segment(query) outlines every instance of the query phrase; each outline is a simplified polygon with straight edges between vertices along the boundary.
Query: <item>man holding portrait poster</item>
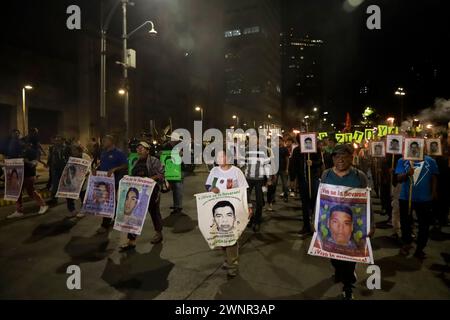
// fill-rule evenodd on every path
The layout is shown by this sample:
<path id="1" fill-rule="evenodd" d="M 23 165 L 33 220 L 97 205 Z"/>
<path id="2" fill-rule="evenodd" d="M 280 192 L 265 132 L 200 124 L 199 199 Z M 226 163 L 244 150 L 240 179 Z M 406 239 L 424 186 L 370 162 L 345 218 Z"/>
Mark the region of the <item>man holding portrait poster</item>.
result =
<path id="1" fill-rule="evenodd" d="M 343 282 L 343 299 L 348 300 L 353 299 L 352 288 L 356 281 L 355 272 L 356 262 L 373 263 L 372 252 L 369 237 L 373 234 L 371 214 L 370 195 L 366 175 L 361 171 L 352 167 L 353 149 L 351 145 L 338 145 L 332 152 L 334 167 L 323 172 L 316 205 L 315 232 L 308 253 L 312 255 L 316 255 L 331 258 L 331 263 L 335 269 L 335 282 Z"/>

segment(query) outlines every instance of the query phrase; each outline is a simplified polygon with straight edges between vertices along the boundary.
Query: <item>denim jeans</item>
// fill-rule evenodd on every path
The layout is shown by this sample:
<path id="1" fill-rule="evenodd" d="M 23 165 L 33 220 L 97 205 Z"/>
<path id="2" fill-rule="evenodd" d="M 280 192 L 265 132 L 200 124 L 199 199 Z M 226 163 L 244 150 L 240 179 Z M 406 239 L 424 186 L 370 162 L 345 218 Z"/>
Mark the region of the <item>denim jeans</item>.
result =
<path id="1" fill-rule="evenodd" d="M 181 181 L 170 181 L 170 185 L 172 190 L 173 200 L 173 207 L 178 209 L 182 209 L 183 193 L 183 182 Z"/>

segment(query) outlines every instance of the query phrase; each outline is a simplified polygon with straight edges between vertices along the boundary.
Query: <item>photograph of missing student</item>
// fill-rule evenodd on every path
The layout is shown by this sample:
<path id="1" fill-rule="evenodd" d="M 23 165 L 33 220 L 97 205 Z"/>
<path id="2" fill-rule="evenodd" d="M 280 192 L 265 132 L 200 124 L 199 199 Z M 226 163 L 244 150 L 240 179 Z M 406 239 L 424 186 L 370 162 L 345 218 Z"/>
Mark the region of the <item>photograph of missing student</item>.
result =
<path id="1" fill-rule="evenodd" d="M 385 157 L 386 153 L 385 148 L 385 143 L 380 141 L 372 141 L 371 144 L 371 156 L 374 157 Z"/>
<path id="2" fill-rule="evenodd" d="M 424 157 L 424 147 L 425 143 L 424 139 L 418 138 L 406 138 L 405 141 L 405 147 L 404 154 L 403 158 L 406 160 L 417 161 L 422 161 Z"/>
<path id="3" fill-rule="evenodd" d="M 367 236 L 370 231 L 370 189 L 353 188 L 324 184 L 320 184 L 316 206 L 315 219 L 315 227 L 316 231 L 311 242 L 308 254 L 328 258 L 340 260 L 364 263 L 373 263 L 373 258 L 370 240 Z"/>
<path id="4" fill-rule="evenodd" d="M 426 145 L 427 155 L 432 156 L 442 156 L 442 151 L 441 140 L 437 138 L 432 138 L 434 139 L 426 139 Z"/>
<path id="5" fill-rule="evenodd" d="M 106 172 L 97 171 L 97 176 L 90 176 L 89 178 L 85 196 L 82 208 L 82 212 L 104 217 L 112 218 L 114 216 L 115 208 L 115 181 L 114 176 L 108 177 Z"/>
<path id="6" fill-rule="evenodd" d="M 199 228 L 203 236 L 211 249 L 218 247 L 222 247 L 231 246 L 235 244 L 248 224 L 249 218 L 247 199 L 247 193 L 246 188 L 235 188 L 215 194 L 210 192 L 198 194 L 196 196 Z"/>
<path id="7" fill-rule="evenodd" d="M 386 139 L 386 153 L 388 154 L 392 154 L 399 155 L 403 153 L 404 139 L 405 138 L 401 135 L 388 135 Z"/>
<path id="8" fill-rule="evenodd" d="M 91 161 L 84 159 L 80 158 L 70 157 L 69 160 L 64 169 L 59 182 L 58 190 L 55 197 L 62 198 L 78 199 L 83 184 L 85 180 L 86 176 L 91 164 Z"/>
<path id="9" fill-rule="evenodd" d="M 140 235 L 147 215 L 151 195 L 156 184 L 154 180 L 147 178 L 125 176 L 125 177 L 121 179 L 119 185 L 116 215 L 114 226 L 114 229 L 122 232 L 131 233 L 136 235 Z"/>
<path id="10" fill-rule="evenodd" d="M 315 153 L 317 152 L 316 133 L 303 133 L 305 134 L 300 134 L 300 147 L 301 153 Z"/>
<path id="11" fill-rule="evenodd" d="M 24 179 L 24 159 L 5 159 L 5 183 L 4 200 L 11 201 L 17 201 L 20 195 Z"/>

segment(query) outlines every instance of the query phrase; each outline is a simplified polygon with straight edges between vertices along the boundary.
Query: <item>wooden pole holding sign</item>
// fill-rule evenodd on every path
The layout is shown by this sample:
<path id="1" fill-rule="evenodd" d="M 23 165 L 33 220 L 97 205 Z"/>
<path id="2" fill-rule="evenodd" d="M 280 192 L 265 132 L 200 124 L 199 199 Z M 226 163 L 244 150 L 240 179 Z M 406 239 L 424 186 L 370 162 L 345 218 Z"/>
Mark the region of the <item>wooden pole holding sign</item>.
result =
<path id="1" fill-rule="evenodd" d="M 308 162 L 307 160 L 308 174 L 308 180 L 309 194 L 310 200 L 312 196 L 311 188 L 312 190 L 311 185 L 311 168 L 309 164 L 310 158 L 310 153 L 308 153 L 307 156 Z"/>

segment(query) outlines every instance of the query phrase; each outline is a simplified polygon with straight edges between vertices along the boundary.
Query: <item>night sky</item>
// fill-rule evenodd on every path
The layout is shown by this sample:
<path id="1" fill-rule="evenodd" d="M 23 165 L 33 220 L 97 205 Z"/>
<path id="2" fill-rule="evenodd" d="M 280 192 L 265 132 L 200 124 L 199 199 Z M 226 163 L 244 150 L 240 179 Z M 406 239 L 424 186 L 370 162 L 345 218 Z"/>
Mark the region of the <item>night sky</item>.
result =
<path id="1" fill-rule="evenodd" d="M 384 115 L 389 115 L 389 111 L 399 107 L 399 102 L 393 94 L 397 87 L 404 86 L 408 93 L 405 102 L 405 112 L 412 114 L 419 110 L 432 106 L 436 97 L 450 98 L 450 75 L 448 47 L 450 40 L 450 23 L 448 5 L 445 1 L 406 1 L 402 0 L 390 1 L 365 1 L 352 12 L 348 13 L 343 8 L 344 0 L 322 0 L 320 1 L 291 1 L 290 15 L 286 17 L 285 25 L 292 24 L 300 33 L 308 33 L 314 37 L 321 38 L 326 42 L 324 53 L 323 69 L 325 81 L 325 88 L 330 107 L 335 110 L 347 110 L 356 115 L 360 114 L 364 107 L 359 95 L 359 88 L 363 85 L 368 85 L 369 91 L 368 102 Z M 375 4 L 381 7 L 381 30 L 370 30 L 366 29 L 367 6 Z M 432 80 L 433 69 L 437 69 L 437 78 Z"/>
<path id="2" fill-rule="evenodd" d="M 359 117 L 366 103 L 373 105 L 384 116 L 400 105 L 393 93 L 397 87 L 404 86 L 408 93 L 405 102 L 406 112 L 413 114 L 419 110 L 432 106 L 436 97 L 450 99 L 450 74 L 448 45 L 450 41 L 450 21 L 447 1 L 430 0 L 426 1 L 386 0 L 365 1 L 350 14 L 343 9 L 344 0 L 282 0 L 288 2 L 290 9 L 282 21 L 284 26 L 293 26 L 300 32 L 325 40 L 323 75 L 327 106 L 331 110 L 346 110 Z M 2 13 L 2 29 L 4 42 L 33 50 L 69 57 L 75 53 L 70 33 L 64 27 L 66 18 L 65 7 L 70 4 L 79 4 L 82 8 L 83 26 L 99 27 L 99 1 L 88 1 L 45 0 L 37 1 L 8 1 Z M 174 50 L 197 51 L 201 55 L 208 55 L 208 48 L 220 48 L 222 34 L 218 35 L 216 46 L 208 28 L 204 28 L 212 6 L 212 2 L 196 0 L 189 12 L 184 12 L 177 0 L 135 0 L 139 10 L 130 10 L 130 20 L 142 20 L 149 16 L 160 26 L 160 36 L 173 43 Z M 366 7 L 372 3 L 381 6 L 382 29 L 371 31 L 366 28 Z M 369 85 L 369 97 L 363 101 L 358 91 L 362 85 Z M 114 19 L 111 32 L 120 35 L 120 19 Z M 202 29 L 197 28 L 196 20 L 202 20 Z M 199 68 L 208 68 L 208 64 L 199 64 Z M 205 40 L 201 42 L 196 41 L 203 36 Z M 211 20 L 211 26 L 218 22 Z M 200 56 L 198 61 L 205 61 Z M 130 22 L 130 28 L 135 26 Z M 221 30 L 216 27 L 211 30 Z"/>

